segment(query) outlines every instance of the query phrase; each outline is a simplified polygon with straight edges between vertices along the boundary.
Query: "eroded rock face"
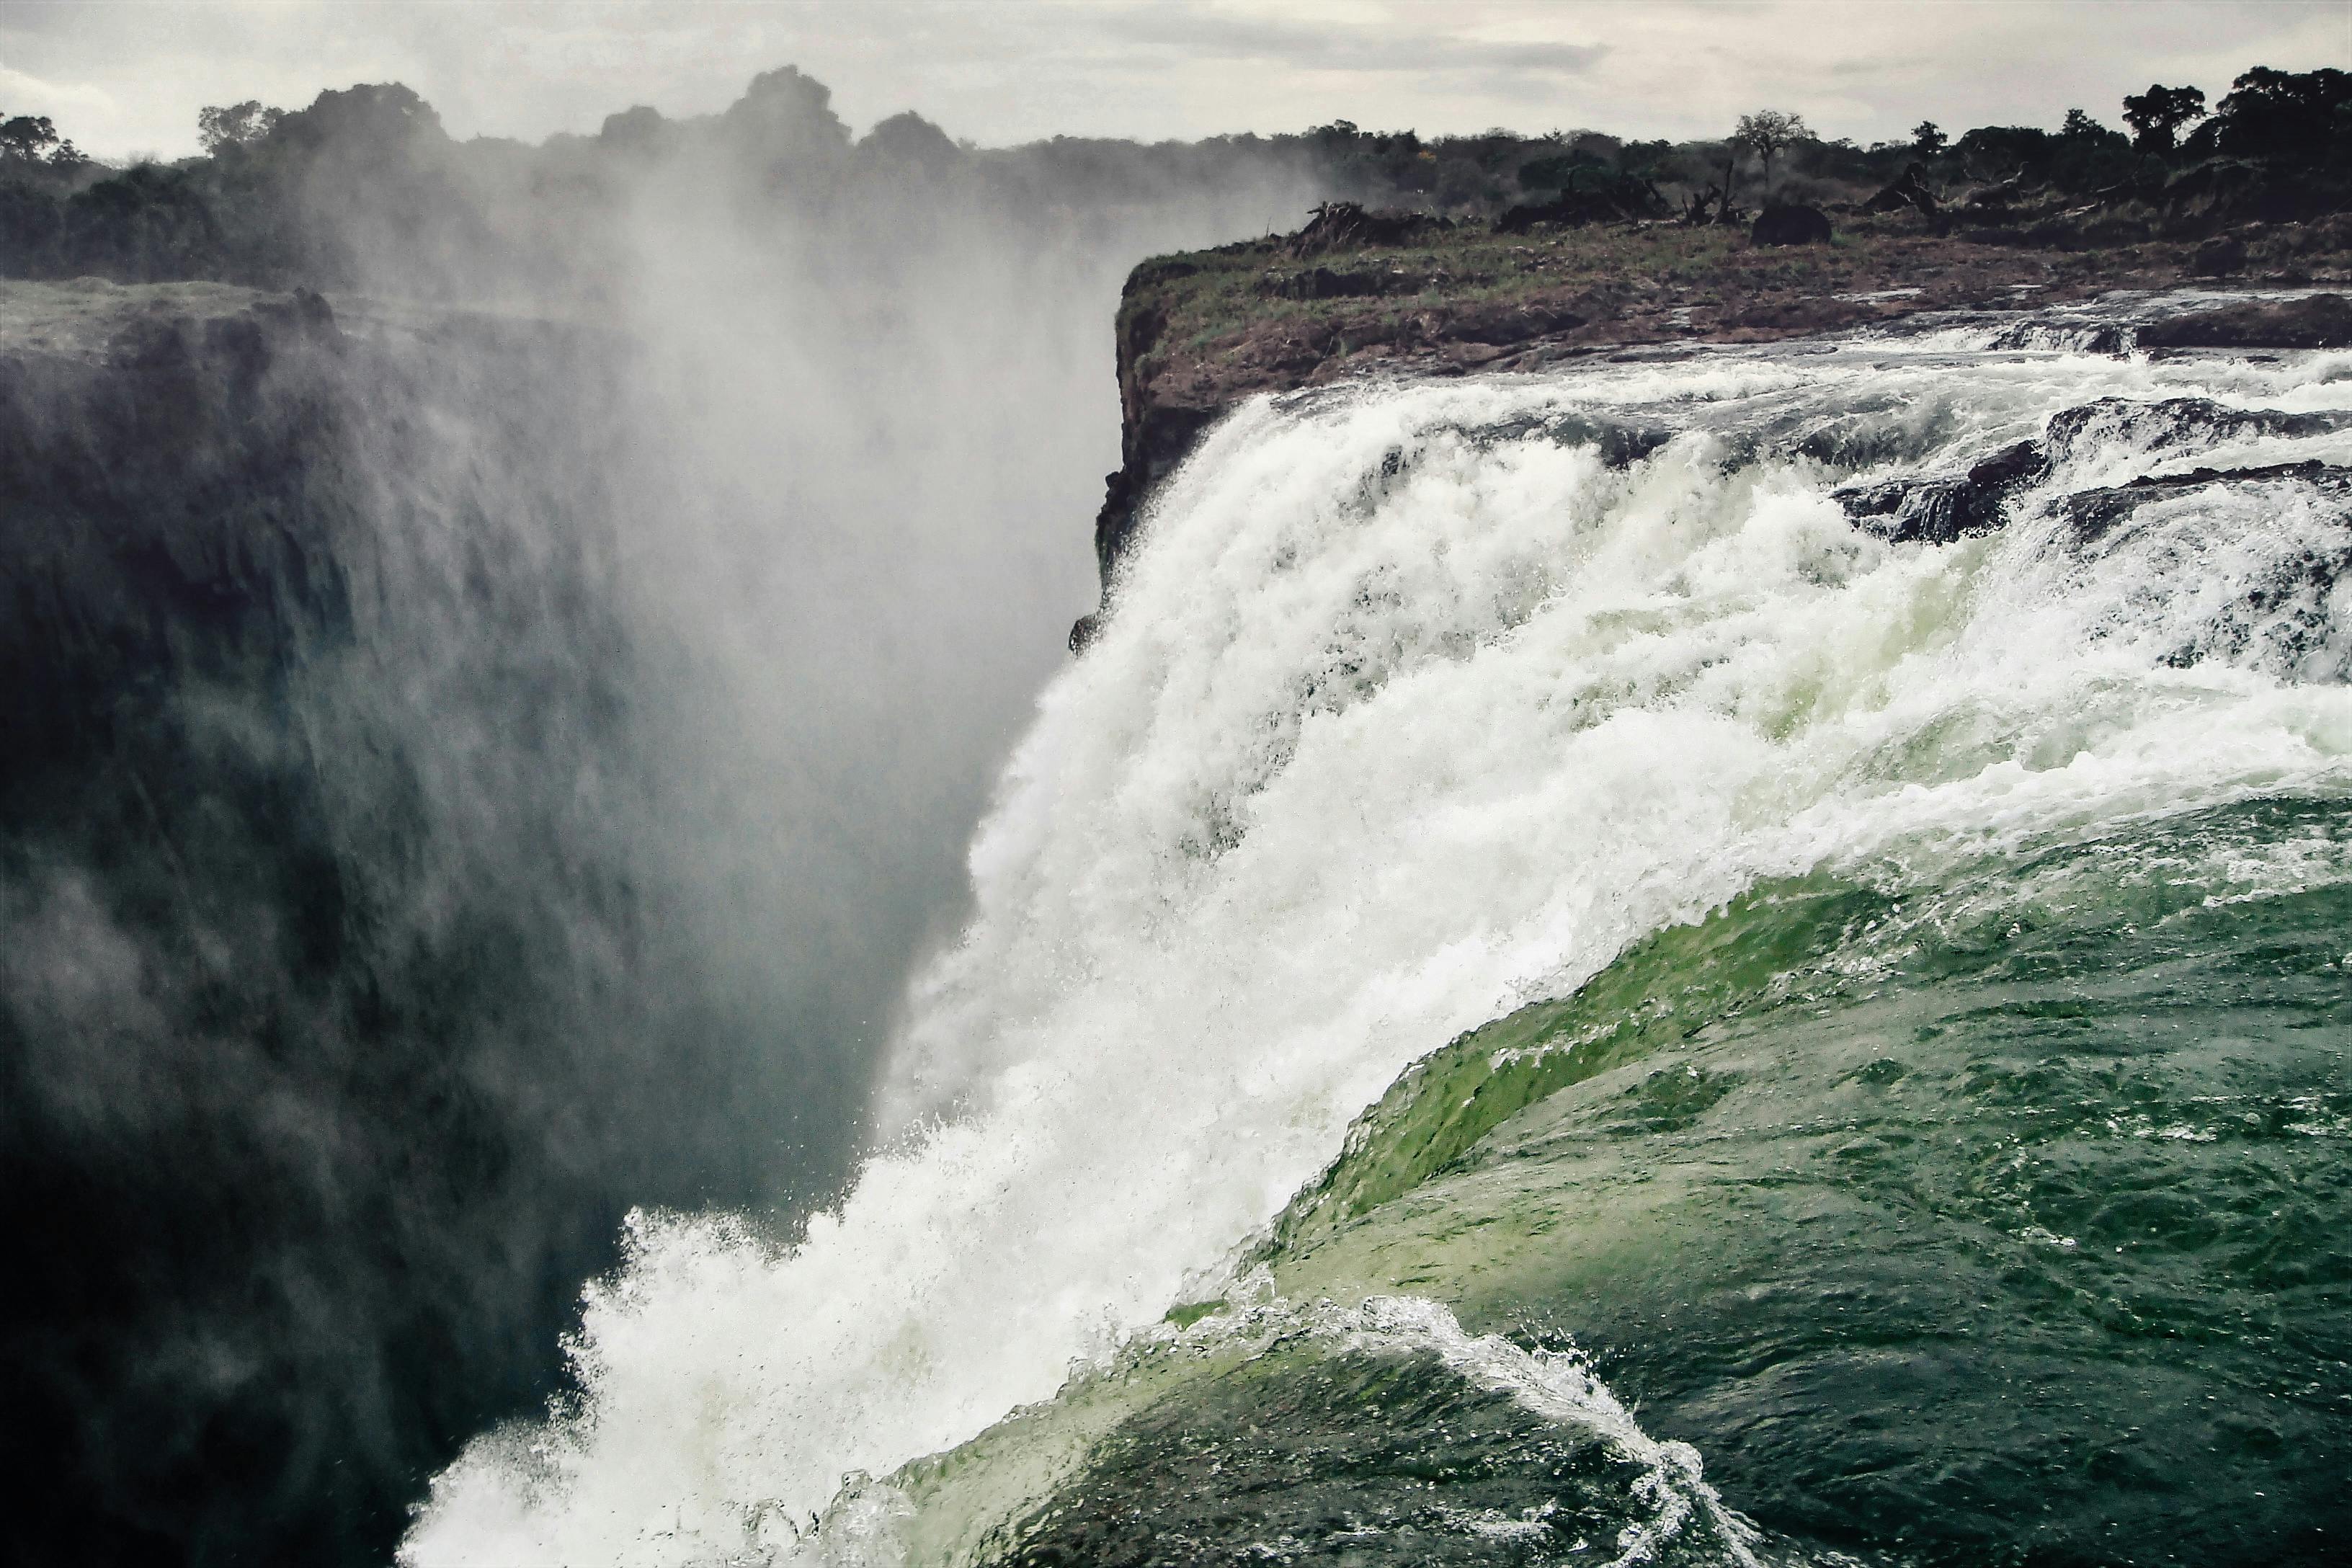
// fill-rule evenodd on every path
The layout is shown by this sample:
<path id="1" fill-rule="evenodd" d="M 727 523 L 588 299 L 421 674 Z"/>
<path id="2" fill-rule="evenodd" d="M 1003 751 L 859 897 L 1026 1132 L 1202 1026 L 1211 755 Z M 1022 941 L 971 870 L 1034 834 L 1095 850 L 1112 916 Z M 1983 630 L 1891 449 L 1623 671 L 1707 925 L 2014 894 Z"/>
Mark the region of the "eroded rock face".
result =
<path id="1" fill-rule="evenodd" d="M 417 1483 L 485 1423 L 535 1407 L 552 1387 L 579 1279 L 612 1265 L 619 1215 L 655 1179 L 684 1204 L 718 1181 L 717 1073 L 650 1000 L 663 907 L 626 854 L 632 638 L 614 595 L 610 543 L 637 514 L 603 457 L 633 433 L 614 344 L 562 324 L 408 311 L 203 285 L 122 288 L 0 284 L 0 1225 L 13 1243 L 0 1316 L 1 1457 L 15 1484 L 0 1561 L 385 1561 Z"/>

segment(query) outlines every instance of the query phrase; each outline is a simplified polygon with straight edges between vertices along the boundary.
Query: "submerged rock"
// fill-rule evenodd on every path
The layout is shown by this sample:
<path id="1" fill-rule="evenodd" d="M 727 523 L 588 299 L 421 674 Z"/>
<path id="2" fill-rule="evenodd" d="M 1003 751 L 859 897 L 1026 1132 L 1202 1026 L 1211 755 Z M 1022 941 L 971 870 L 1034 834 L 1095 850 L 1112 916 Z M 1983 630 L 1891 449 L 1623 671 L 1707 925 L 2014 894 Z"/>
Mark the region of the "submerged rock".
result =
<path id="1" fill-rule="evenodd" d="M 2201 467 L 2182 474 L 2139 478 L 2121 485 L 2083 491 L 2065 497 L 2057 504 L 2070 521 L 2078 542 L 2094 542 L 2145 505 L 2215 486 L 2294 480 L 2315 484 L 2335 493 L 2352 493 L 2352 468 L 2314 460 L 2229 469 Z"/>
<path id="2" fill-rule="evenodd" d="M 2326 410 L 2296 412 L 2277 409 L 2240 407 L 2196 397 L 2142 402 L 2113 397 L 2099 399 L 2062 412 L 2050 420 L 2044 436 L 2053 461 L 2072 458 L 2084 447 L 2086 440 L 2122 437 L 2138 450 L 2154 453 L 2186 446 L 2201 447 L 2221 440 L 2241 440 L 2253 437 L 2306 438 L 2352 428 L 2352 412 Z"/>

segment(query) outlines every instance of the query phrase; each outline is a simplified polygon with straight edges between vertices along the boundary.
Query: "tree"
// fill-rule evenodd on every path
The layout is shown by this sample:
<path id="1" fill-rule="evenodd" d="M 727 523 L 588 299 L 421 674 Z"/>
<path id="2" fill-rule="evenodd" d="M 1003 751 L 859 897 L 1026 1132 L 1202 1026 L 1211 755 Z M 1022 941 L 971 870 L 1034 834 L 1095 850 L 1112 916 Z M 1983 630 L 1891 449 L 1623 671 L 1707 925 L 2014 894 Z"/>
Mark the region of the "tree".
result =
<path id="1" fill-rule="evenodd" d="M 1811 132 L 1798 114 L 1770 110 L 1761 110 L 1741 117 L 1730 140 L 1748 149 L 1759 158 L 1762 165 L 1764 184 L 1769 192 L 1773 159 L 1793 143 L 1811 137 Z"/>
<path id="2" fill-rule="evenodd" d="M 2053 153 L 2056 137 L 2040 127 L 1987 126 L 1968 130 L 1951 145 L 1952 155 L 1973 178 L 1989 181 L 2008 181 L 2030 170 L 2044 166 Z"/>
<path id="3" fill-rule="evenodd" d="M 2108 130 L 2079 108 L 2069 108 L 2063 119 L 2059 134 L 2063 138 L 2077 141 L 2101 140 L 2110 134 Z"/>
<path id="4" fill-rule="evenodd" d="M 2279 161 L 2308 167 L 2337 160 L 2352 161 L 2352 74 L 2332 68 L 2294 74 L 2259 66 L 2240 76 L 2188 143 L 2189 153 Z"/>
<path id="5" fill-rule="evenodd" d="M 216 155 L 227 147 L 247 145 L 267 137 L 286 116 L 283 110 L 264 107 L 257 100 L 247 100 L 229 107 L 207 106 L 199 110 L 198 128 L 201 145 L 207 155 Z"/>
<path id="6" fill-rule="evenodd" d="M 1912 131 L 1914 151 L 1921 159 L 1932 159 L 1940 154 L 1948 144 L 1948 138 L 1933 121 L 1924 121 Z"/>
<path id="7" fill-rule="evenodd" d="M 2181 128 L 2205 115 L 2205 93 L 2195 87 L 2169 88 L 2153 83 L 2145 94 L 2126 96 L 2122 101 L 2123 118 L 2132 131 L 2134 151 L 2164 154 L 2175 151 Z"/>
<path id="8" fill-rule="evenodd" d="M 29 163 L 40 162 L 49 150 L 58 143 L 59 138 L 50 120 L 45 116 L 18 116 L 0 121 L 0 162 L 14 163 Z"/>

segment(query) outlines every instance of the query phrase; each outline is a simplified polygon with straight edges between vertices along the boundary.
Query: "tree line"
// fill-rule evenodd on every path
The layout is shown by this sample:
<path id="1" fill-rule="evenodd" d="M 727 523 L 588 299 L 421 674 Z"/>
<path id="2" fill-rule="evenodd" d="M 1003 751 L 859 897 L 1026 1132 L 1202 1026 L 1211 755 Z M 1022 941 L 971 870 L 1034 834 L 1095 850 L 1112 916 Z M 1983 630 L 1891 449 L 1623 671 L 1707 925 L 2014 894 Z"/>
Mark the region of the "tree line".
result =
<path id="1" fill-rule="evenodd" d="M 1150 144 L 1067 137 L 1011 149 L 975 150 L 911 113 L 893 117 L 856 139 L 831 111 L 828 89 L 792 68 L 765 73 L 722 114 L 679 121 L 642 107 L 611 116 L 594 136 L 558 135 L 541 144 L 449 138 L 431 106 L 401 84 L 354 85 L 292 111 L 249 101 L 201 110 L 198 156 L 118 169 L 88 159 L 46 117 L 0 115 L 0 274 L 21 277 L 102 276 L 126 281 L 187 278 L 338 289 L 580 265 L 589 215 L 614 210 L 649 165 L 683 158 L 764 202 L 822 205 L 887 189 L 903 200 L 956 199 L 1026 207 L 1128 199 L 1168 183 L 1285 175 L 1336 198 L 1457 217 L 1566 222 L 1649 216 L 1727 220 L 1743 199 L 1858 203 L 1908 178 L 1918 191 L 2036 187 L 2081 195 L 2153 200 L 2188 177 L 2255 190 L 2253 216 L 2292 217 L 2352 205 L 2352 76 L 2333 68 L 2296 73 L 2255 67 L 2210 106 L 2200 88 L 2156 84 L 2122 100 L 2119 131 L 2074 108 L 2055 127 L 1982 126 L 1954 135 L 1924 120 L 1906 139 L 1865 145 L 1817 135 L 1797 113 L 1761 109 L 1717 141 L 1635 140 L 1585 130 L 1529 137 L 1504 130 L 1433 139 L 1337 121 L 1298 133 Z"/>

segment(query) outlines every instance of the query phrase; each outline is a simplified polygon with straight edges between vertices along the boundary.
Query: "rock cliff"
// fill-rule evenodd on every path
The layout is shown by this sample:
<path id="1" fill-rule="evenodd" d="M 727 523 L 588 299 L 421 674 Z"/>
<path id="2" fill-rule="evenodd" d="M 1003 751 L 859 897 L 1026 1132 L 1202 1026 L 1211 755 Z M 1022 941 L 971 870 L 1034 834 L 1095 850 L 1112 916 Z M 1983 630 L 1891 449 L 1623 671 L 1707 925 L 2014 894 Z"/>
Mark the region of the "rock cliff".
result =
<path id="1" fill-rule="evenodd" d="M 634 1005 L 635 976 L 664 961 L 647 900 L 619 842 L 629 646 L 614 592 L 614 545 L 629 510 L 598 457 L 633 436 L 614 346 L 574 326 L 197 285 L 0 284 L 0 1225 L 13 1239 L 0 1352 L 11 1406 L 0 1458 L 16 1485 L 0 1540 L 7 1562 L 383 1560 L 416 1481 L 487 1422 L 532 1406 L 552 1388 L 579 1280 L 612 1265 L 620 1208 L 657 1186 L 685 1203 L 713 1181 L 694 1085 L 718 1077 Z"/>
<path id="2" fill-rule="evenodd" d="M 1844 214 L 1830 245 L 1759 246 L 1734 229 L 1660 223 L 1561 227 L 1533 235 L 1449 226 L 1380 230 L 1318 223 L 1297 234 L 1143 262 L 1128 279 L 1114 333 L 1123 426 L 1121 467 L 1108 477 L 1094 539 L 1107 598 L 1151 489 L 1183 460 L 1202 431 L 1244 398 L 1357 377 L 1527 372 L 1580 358 L 1675 352 L 1680 345 L 1764 342 L 1954 310 L 2019 312 L 2114 291 L 2352 283 L 2352 216 L 2249 226 L 2231 235 L 2233 262 L 2214 279 L 2210 237 L 2158 238 L 2136 232 L 2110 244 L 2078 225 L 2039 236 L 1992 229 L 1927 232 L 1913 214 Z M 2254 308 L 2229 346 L 2330 342 L 2318 318 L 2301 325 Z M 2144 346 L 2186 347 L 2216 329 L 2168 324 Z M 1083 649 L 1097 620 L 1089 615 L 1072 627 L 1072 648 Z"/>

